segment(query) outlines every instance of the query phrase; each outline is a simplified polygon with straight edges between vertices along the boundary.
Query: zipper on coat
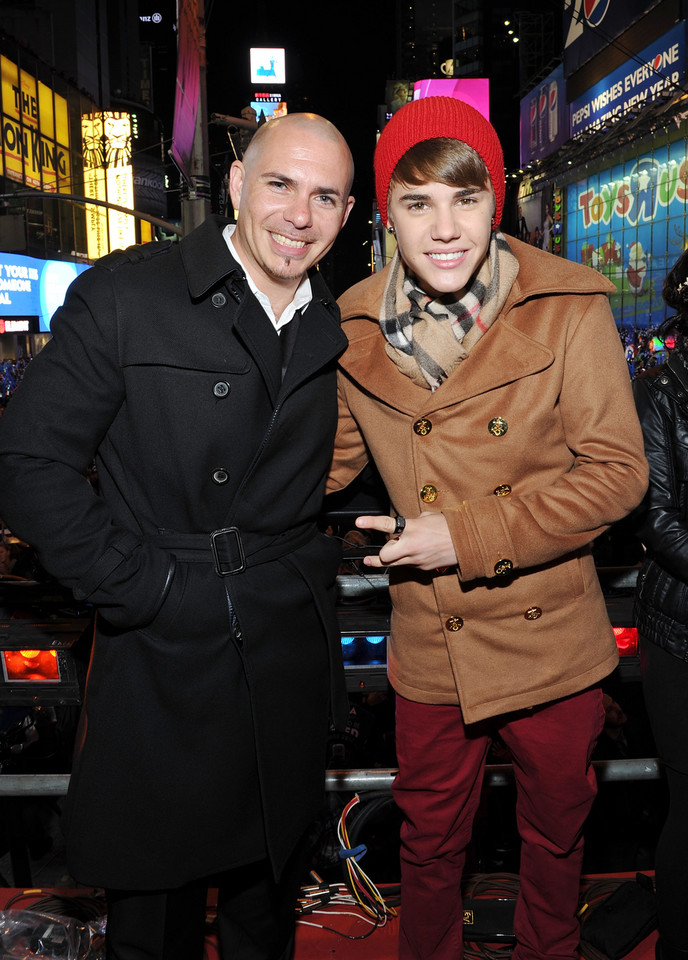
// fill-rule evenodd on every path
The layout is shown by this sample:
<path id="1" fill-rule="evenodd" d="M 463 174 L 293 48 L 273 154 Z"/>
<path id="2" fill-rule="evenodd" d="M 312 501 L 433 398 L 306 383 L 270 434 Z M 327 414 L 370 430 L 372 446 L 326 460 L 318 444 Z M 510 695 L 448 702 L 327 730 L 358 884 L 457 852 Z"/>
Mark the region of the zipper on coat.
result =
<path id="1" fill-rule="evenodd" d="M 225 585 L 225 590 L 228 608 L 228 612 L 231 636 L 240 652 L 243 651 L 243 636 L 240 624 L 228 590 Z"/>

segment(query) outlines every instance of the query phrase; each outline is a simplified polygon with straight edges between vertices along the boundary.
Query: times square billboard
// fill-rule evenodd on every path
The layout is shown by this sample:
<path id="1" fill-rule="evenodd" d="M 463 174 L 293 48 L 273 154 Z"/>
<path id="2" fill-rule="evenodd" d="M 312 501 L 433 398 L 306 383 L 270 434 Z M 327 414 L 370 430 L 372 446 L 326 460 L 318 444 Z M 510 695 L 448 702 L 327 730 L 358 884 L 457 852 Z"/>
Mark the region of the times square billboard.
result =
<path id="1" fill-rule="evenodd" d="M 617 326 L 655 327 L 663 320 L 666 312 L 661 295 L 662 283 L 671 266 L 688 245 L 686 214 L 688 210 L 688 161 L 686 141 L 683 137 L 673 142 L 658 145 L 644 154 L 631 156 L 613 166 L 583 177 L 566 187 L 566 257 L 592 267 L 605 275 L 613 282 L 615 290 L 609 297 Z"/>
<path id="2" fill-rule="evenodd" d="M 559 66 L 545 78 L 529 95 L 520 101 L 520 167 L 525 167 L 534 160 L 542 160 L 560 148 L 570 137 L 568 112 L 565 92 L 564 71 L 563 64 Z"/>
<path id="3" fill-rule="evenodd" d="M 62 305 L 68 288 L 72 281 L 91 265 L 66 261 L 46 260 L 18 254 L 0 253 L 0 333 L 19 331 L 15 319 L 38 318 L 38 329 L 30 325 L 24 332 L 49 332 L 51 318 L 58 307 Z"/>
<path id="4" fill-rule="evenodd" d="M 568 78 L 596 55 L 601 52 L 608 46 L 615 43 L 626 30 L 659 4 L 661 0 L 565 0 L 563 18 L 564 54 L 564 75 Z"/>
<path id="5" fill-rule="evenodd" d="M 634 143 L 615 165 L 592 172 L 583 169 L 580 176 L 566 187 L 565 208 L 566 257 L 588 265 L 608 276 L 616 288 L 610 299 L 618 327 L 655 328 L 667 314 L 661 295 L 663 279 L 688 244 L 688 143 L 684 122 L 680 128 L 673 123 L 664 133 L 659 129 L 643 141 Z M 595 127 L 617 113 L 626 115 L 642 101 L 655 99 L 666 88 L 683 82 L 686 72 L 686 23 L 682 22 L 612 73 L 570 105 L 572 127 L 578 132 Z"/>

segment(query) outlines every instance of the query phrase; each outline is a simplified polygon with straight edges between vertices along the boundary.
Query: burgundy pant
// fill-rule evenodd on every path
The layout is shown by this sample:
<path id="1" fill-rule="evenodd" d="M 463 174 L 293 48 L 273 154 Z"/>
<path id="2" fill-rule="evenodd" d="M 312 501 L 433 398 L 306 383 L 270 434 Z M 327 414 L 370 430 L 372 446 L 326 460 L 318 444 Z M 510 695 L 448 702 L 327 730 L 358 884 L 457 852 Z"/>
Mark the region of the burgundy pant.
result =
<path id="1" fill-rule="evenodd" d="M 399 960 L 458 960 L 463 956 L 461 882 L 467 847 L 471 837 L 473 819 L 479 805 L 486 754 L 489 746 L 489 729 L 498 731 L 512 754 L 517 793 L 516 814 L 521 842 L 520 887 L 513 925 L 517 941 L 512 960 L 573 960 L 578 956 L 579 926 L 576 916 L 583 850 L 582 829 L 597 790 L 590 757 L 604 720 L 601 691 L 597 688 L 529 710 L 493 718 L 490 729 L 485 724 L 464 725 L 459 706 L 419 704 L 397 696 L 396 742 L 399 773 L 393 786 L 394 799 L 404 815 L 401 836 L 401 895 Z"/>

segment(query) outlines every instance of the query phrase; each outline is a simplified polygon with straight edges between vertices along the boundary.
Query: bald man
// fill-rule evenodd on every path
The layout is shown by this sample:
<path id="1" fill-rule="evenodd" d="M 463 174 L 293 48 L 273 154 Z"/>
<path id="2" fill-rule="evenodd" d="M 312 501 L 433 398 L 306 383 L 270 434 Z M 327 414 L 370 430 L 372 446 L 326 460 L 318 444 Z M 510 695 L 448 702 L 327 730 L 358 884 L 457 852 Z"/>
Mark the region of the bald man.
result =
<path id="1" fill-rule="evenodd" d="M 207 886 L 218 888 L 218 924 L 223 960 L 280 960 L 290 956 L 306 831 L 322 807 L 328 723 L 344 724 L 347 706 L 333 596 L 340 549 L 316 527 L 336 426 L 336 360 L 346 345 L 333 299 L 315 268 L 334 242 L 351 209 L 352 158 L 339 132 L 324 118 L 297 113 L 262 126 L 229 176 L 236 225 L 213 216 L 179 243 L 155 243 L 110 254 L 75 281 L 52 321 L 52 339 L 32 364 L 0 423 L 0 513 L 14 533 L 35 547 L 46 570 L 95 611 L 94 641 L 64 820 L 70 872 L 77 881 L 107 890 L 107 960 L 202 960 Z M 84 474 L 95 458 L 101 494 L 96 495 Z"/>

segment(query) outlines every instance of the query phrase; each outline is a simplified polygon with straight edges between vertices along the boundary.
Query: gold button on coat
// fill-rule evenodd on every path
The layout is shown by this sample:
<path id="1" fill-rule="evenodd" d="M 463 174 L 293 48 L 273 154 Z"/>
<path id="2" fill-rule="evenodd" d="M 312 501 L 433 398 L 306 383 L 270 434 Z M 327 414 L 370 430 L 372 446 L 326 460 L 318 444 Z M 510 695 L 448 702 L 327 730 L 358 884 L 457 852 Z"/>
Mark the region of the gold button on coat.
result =
<path id="1" fill-rule="evenodd" d="M 542 609 L 537 606 L 532 606 L 525 611 L 524 616 L 525 620 L 535 620 L 539 619 L 542 615 Z"/>
<path id="2" fill-rule="evenodd" d="M 425 484 L 420 491 L 420 497 L 423 502 L 428 503 L 434 502 L 438 496 L 438 490 L 433 484 Z"/>
<path id="3" fill-rule="evenodd" d="M 453 616 L 448 618 L 445 625 L 448 630 L 454 632 L 459 631 L 463 626 L 463 621 L 461 617 L 457 616 Z"/>
<path id="4" fill-rule="evenodd" d="M 420 436 L 425 436 L 431 432 L 432 428 L 432 422 L 426 418 L 421 418 L 416 421 L 413 427 L 415 433 Z"/>
<path id="5" fill-rule="evenodd" d="M 493 492 L 497 497 L 501 497 L 506 496 L 511 493 L 511 486 L 508 484 L 500 484 L 495 488 Z"/>
<path id="6" fill-rule="evenodd" d="M 488 429 L 490 433 L 496 437 L 501 437 L 508 431 L 508 424 L 506 420 L 501 417 L 495 417 L 490 420 L 488 424 Z"/>
<path id="7" fill-rule="evenodd" d="M 494 565 L 494 571 L 495 575 L 500 576 L 506 575 L 512 572 L 514 568 L 513 562 L 507 558 L 502 558 Z"/>

